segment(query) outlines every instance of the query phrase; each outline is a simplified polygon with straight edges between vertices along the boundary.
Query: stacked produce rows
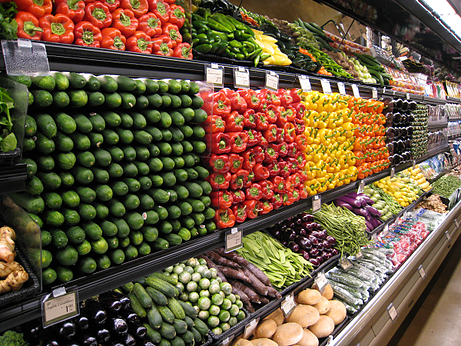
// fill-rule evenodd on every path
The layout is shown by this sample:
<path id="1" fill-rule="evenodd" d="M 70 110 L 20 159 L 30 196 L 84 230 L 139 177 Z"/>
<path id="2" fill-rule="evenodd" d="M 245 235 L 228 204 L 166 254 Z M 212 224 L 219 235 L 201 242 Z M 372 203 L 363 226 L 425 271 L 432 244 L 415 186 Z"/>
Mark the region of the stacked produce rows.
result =
<path id="1" fill-rule="evenodd" d="M 416 108 L 412 113 L 414 117 L 413 128 L 412 141 L 412 145 L 411 149 L 414 158 L 418 158 L 423 156 L 427 154 L 428 146 L 428 105 L 418 104 Z"/>
<path id="2" fill-rule="evenodd" d="M 200 156 L 206 149 L 204 129 L 197 124 L 206 119 L 206 113 L 202 110 L 203 100 L 195 94 L 199 91 L 197 83 L 182 81 L 155 81 L 147 79 L 136 80 L 122 76 L 95 76 L 56 73 L 52 76 L 33 78 L 29 85 L 32 103 L 27 115 L 24 160 L 27 164 L 29 177 L 26 192 L 12 196 L 17 203 L 30 213 L 42 229 L 42 257 L 44 284 L 69 281 L 78 274 L 86 274 L 175 245 L 212 231 L 217 227 L 212 220 L 214 213 L 209 196 L 211 185 L 203 179 L 208 178 L 208 170 L 200 166 Z"/>

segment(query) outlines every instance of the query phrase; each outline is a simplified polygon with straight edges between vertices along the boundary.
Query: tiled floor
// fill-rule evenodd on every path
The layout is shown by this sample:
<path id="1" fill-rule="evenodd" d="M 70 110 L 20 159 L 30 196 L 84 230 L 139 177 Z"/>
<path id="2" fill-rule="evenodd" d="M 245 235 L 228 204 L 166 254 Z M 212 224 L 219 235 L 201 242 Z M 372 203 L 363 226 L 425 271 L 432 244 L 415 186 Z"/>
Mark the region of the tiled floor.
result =
<path id="1" fill-rule="evenodd" d="M 391 341 L 387 346 L 461 346 L 461 310 L 461 236 L 455 244 L 436 274 L 415 306 Z"/>

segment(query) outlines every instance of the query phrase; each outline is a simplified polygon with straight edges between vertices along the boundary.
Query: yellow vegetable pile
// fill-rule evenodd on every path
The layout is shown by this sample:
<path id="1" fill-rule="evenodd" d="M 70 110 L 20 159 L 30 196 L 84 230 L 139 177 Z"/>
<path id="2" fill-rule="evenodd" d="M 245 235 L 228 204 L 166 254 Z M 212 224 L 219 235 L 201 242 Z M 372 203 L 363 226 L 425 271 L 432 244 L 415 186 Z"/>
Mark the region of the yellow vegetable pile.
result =
<path id="1" fill-rule="evenodd" d="M 404 173 L 408 173 L 413 179 L 424 191 L 428 191 L 432 188 L 430 184 L 426 179 L 421 170 L 419 166 L 415 166 L 415 169 L 411 168 L 411 167 L 404 171 Z"/>
<path id="2" fill-rule="evenodd" d="M 422 192 L 421 187 L 411 176 L 411 175 L 404 171 L 399 173 L 392 178 L 388 177 L 384 178 L 379 181 L 375 182 L 374 185 L 380 188 L 390 195 L 403 207 L 407 206 L 417 199 L 418 199 Z"/>
<path id="3" fill-rule="evenodd" d="M 255 34 L 255 40 L 262 49 L 264 53 L 270 54 L 271 56 L 263 61 L 265 65 L 273 65 L 286 66 L 291 64 L 292 62 L 287 55 L 282 52 L 276 44 L 277 40 L 273 37 L 266 35 L 264 35 L 262 31 L 252 29 Z"/>

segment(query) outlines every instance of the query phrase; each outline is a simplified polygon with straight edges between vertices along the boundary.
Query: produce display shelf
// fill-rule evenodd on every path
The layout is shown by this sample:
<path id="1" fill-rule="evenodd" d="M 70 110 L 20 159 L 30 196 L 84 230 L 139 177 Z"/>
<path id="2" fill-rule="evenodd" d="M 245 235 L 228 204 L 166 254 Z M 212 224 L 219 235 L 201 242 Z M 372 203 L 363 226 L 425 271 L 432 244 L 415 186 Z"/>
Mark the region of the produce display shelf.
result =
<path id="1" fill-rule="evenodd" d="M 24 191 L 26 187 L 25 182 L 27 178 L 27 165 L 23 163 L 17 163 L 19 164 L 5 165 L 0 165 L 0 193 L 10 193 Z"/>
<path id="2" fill-rule="evenodd" d="M 442 122 L 430 123 L 429 121 L 428 126 L 428 131 L 440 130 L 448 127 L 448 122 Z"/>
<path id="3" fill-rule="evenodd" d="M 460 98 L 456 98 L 447 96 L 446 98 L 446 102 L 447 101 L 451 103 L 461 103 L 461 99 Z"/>
<path id="4" fill-rule="evenodd" d="M 441 99 L 435 98 L 428 96 L 424 96 L 422 100 L 430 104 L 446 104 L 447 102 L 447 100 L 445 99 Z"/>
<path id="5" fill-rule="evenodd" d="M 461 137 L 461 132 L 460 134 L 454 135 L 448 137 L 449 140 L 454 140 Z"/>

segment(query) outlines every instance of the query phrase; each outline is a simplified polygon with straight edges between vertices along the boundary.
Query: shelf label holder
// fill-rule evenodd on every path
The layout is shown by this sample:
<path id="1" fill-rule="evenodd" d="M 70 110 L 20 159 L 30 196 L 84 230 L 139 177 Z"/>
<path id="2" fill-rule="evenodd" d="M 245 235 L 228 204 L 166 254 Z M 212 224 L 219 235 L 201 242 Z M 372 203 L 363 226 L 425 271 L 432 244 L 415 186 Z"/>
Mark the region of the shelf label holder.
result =
<path id="1" fill-rule="evenodd" d="M 321 206 L 322 202 L 321 201 L 321 196 L 319 195 L 314 195 L 312 199 L 312 212 L 313 214 L 321 210 Z"/>
<path id="2" fill-rule="evenodd" d="M 234 87 L 237 88 L 250 88 L 250 76 L 249 69 L 241 66 L 237 66 L 239 67 L 234 67 L 233 71 L 234 73 Z"/>
<path id="3" fill-rule="evenodd" d="M 254 319 L 253 319 L 245 326 L 243 336 L 242 336 L 244 339 L 248 339 L 252 334 L 253 336 L 254 331 L 258 325 L 260 319 L 259 317 Z"/>
<path id="4" fill-rule="evenodd" d="M 360 98 L 360 93 L 359 88 L 357 84 L 352 84 L 352 88 L 354 97 L 359 98 Z"/>
<path id="5" fill-rule="evenodd" d="M 265 84 L 267 89 L 270 89 L 275 91 L 278 90 L 279 82 L 279 76 L 276 72 L 272 71 L 266 71 L 266 77 Z"/>
<path id="6" fill-rule="evenodd" d="M 309 77 L 305 75 L 298 75 L 298 77 L 301 88 L 303 92 L 308 92 L 312 91 L 312 88 Z"/>
<path id="7" fill-rule="evenodd" d="M 340 265 L 343 269 L 343 270 L 347 272 L 353 265 L 345 256 L 342 260 L 341 258 Z"/>
<path id="8" fill-rule="evenodd" d="M 235 250 L 242 247 L 243 245 L 242 239 L 243 237 L 242 231 L 237 228 L 238 227 L 233 227 L 231 230 L 226 232 L 225 235 L 225 252 L 227 253 Z"/>
<path id="9" fill-rule="evenodd" d="M 374 99 L 378 99 L 378 93 L 377 88 L 374 87 L 371 89 L 372 93 L 372 98 Z"/>
<path id="10" fill-rule="evenodd" d="M 2 51 L 4 59 L 6 71 L 8 75 L 17 76 L 23 75 L 34 76 L 45 76 L 50 75 L 50 69 L 45 44 L 37 42 L 33 42 L 27 39 L 19 39 L 15 40 L 2 40 Z"/>
<path id="11" fill-rule="evenodd" d="M 223 78 L 224 72 L 224 68 L 217 64 L 213 63 L 205 66 L 205 79 L 207 83 L 211 84 L 215 87 L 219 88 L 223 88 L 224 84 Z"/>
<path id="12" fill-rule="evenodd" d="M 388 307 L 387 310 L 390 318 L 393 323 L 397 318 L 398 316 L 398 312 L 392 302 Z"/>
<path id="13" fill-rule="evenodd" d="M 363 180 L 361 180 L 359 184 L 357 193 L 363 193 L 365 185 L 365 181 Z"/>
<path id="14" fill-rule="evenodd" d="M 324 94 L 332 94 L 331 86 L 330 81 L 325 79 L 320 79 L 322 88 Z"/>
<path id="15" fill-rule="evenodd" d="M 61 287 L 55 289 L 49 294 L 43 297 L 41 304 L 42 320 L 43 327 L 46 328 L 79 315 L 80 314 L 78 301 L 78 292 L 77 285 L 69 288 Z"/>
<path id="16" fill-rule="evenodd" d="M 346 95 L 346 91 L 345 84 L 342 82 L 337 82 L 338 90 L 339 90 L 339 94 L 343 96 Z"/>
<path id="17" fill-rule="evenodd" d="M 421 264 L 418 268 L 418 271 L 423 281 L 425 279 L 427 275 L 425 271 L 423 266 Z"/>
<path id="18" fill-rule="evenodd" d="M 288 317 L 292 312 L 296 306 L 296 303 L 294 297 L 294 293 L 292 293 L 289 295 L 282 301 L 281 306 L 282 311 L 285 317 Z"/>
<path id="19" fill-rule="evenodd" d="M 323 271 L 319 273 L 318 274 L 314 280 L 317 285 L 320 292 L 323 293 L 325 289 L 328 284 L 328 280 L 326 277 L 324 272 Z"/>

